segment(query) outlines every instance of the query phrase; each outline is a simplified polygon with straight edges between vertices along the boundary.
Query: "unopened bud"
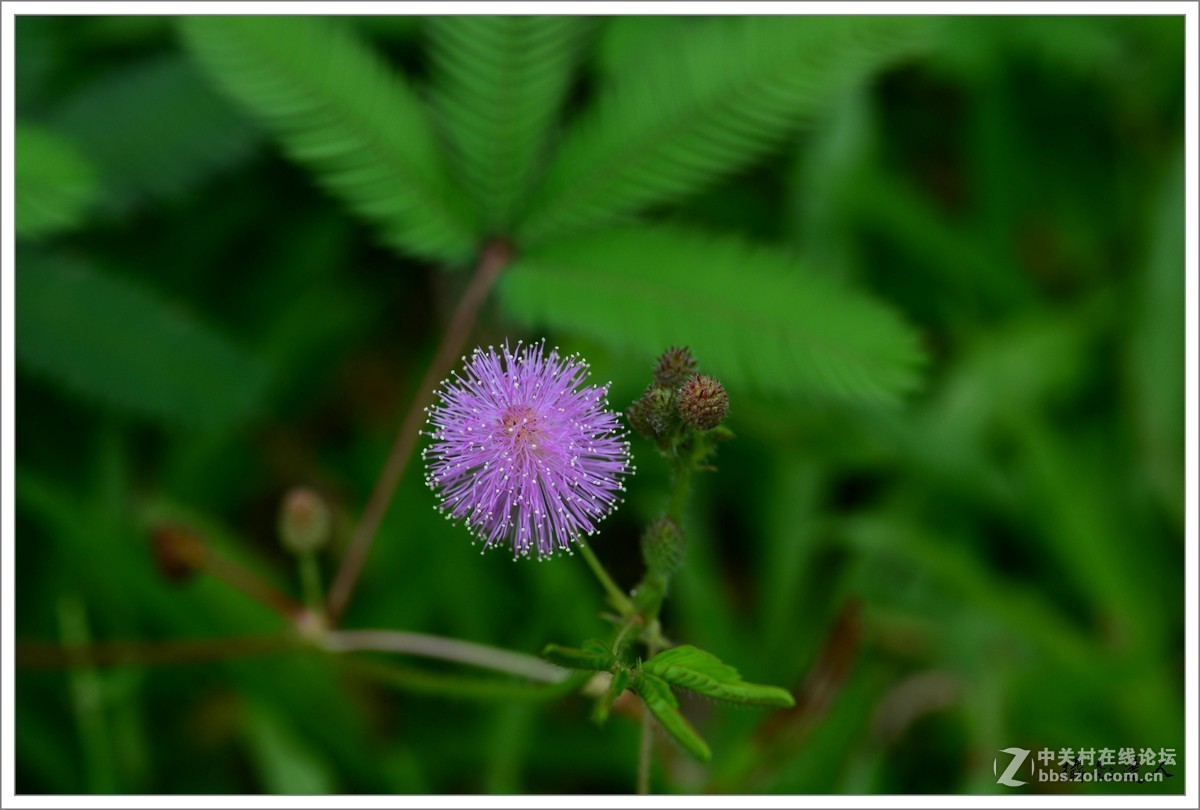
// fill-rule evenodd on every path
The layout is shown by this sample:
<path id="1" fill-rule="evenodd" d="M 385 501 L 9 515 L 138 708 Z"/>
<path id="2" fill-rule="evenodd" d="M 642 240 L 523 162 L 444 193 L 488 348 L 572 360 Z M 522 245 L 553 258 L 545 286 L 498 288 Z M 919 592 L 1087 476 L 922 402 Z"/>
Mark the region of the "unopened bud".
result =
<path id="1" fill-rule="evenodd" d="M 686 545 L 684 535 L 676 523 L 669 518 L 663 517 L 651 523 L 642 534 L 641 541 L 642 554 L 647 567 L 651 572 L 668 577 L 673 574 L 682 566 Z"/>
<path id="2" fill-rule="evenodd" d="M 295 487 L 287 493 L 282 503 L 279 518 L 279 534 L 284 547 L 292 553 L 300 555 L 314 553 L 325 546 L 331 534 L 332 522 L 330 511 L 322 497 L 314 491 L 305 487 Z"/>
<path id="3" fill-rule="evenodd" d="M 173 583 L 183 583 L 190 579 L 204 564 L 206 551 L 200 539 L 188 528 L 177 525 L 164 525 L 154 529 L 151 536 L 151 545 L 156 566 L 164 578 Z"/>
<path id="4" fill-rule="evenodd" d="M 647 438 L 661 442 L 677 424 L 677 416 L 673 401 L 672 391 L 664 387 L 655 385 L 650 387 L 626 410 L 626 415 L 635 431 Z"/>
<path id="5" fill-rule="evenodd" d="M 677 402 L 679 412 L 686 422 L 698 430 L 709 430 L 720 424 L 727 414 L 729 404 L 727 392 L 719 381 L 707 375 L 695 374 L 678 389 Z"/>
<path id="6" fill-rule="evenodd" d="M 654 379 L 657 384 L 673 390 L 677 388 L 689 379 L 696 371 L 697 364 L 687 347 L 672 347 L 660 356 L 654 370 Z"/>

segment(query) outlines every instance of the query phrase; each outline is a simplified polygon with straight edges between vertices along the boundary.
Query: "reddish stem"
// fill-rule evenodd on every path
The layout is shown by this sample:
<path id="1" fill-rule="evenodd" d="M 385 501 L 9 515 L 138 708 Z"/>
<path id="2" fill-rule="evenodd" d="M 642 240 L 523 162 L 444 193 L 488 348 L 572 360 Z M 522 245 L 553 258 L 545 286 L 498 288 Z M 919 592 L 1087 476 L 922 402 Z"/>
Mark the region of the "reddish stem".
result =
<path id="1" fill-rule="evenodd" d="M 482 252 L 476 271 L 458 304 L 434 357 L 421 380 L 396 436 L 384 466 L 353 534 L 329 592 L 328 604 L 330 621 L 335 624 L 343 615 L 357 583 L 374 539 L 406 470 L 417 441 L 425 407 L 432 401 L 434 387 L 446 374 L 462 351 L 480 310 L 499 276 L 511 259 L 512 250 L 505 242 L 497 240 L 488 244 Z"/>

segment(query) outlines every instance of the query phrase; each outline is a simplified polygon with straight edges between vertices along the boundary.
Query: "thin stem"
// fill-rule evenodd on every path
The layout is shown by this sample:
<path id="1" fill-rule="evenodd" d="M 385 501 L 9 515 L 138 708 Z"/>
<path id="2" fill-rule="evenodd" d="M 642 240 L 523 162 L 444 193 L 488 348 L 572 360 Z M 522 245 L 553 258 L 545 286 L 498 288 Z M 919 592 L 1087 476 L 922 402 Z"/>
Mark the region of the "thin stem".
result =
<path id="1" fill-rule="evenodd" d="M 511 258 L 511 250 L 505 243 L 497 241 L 490 244 L 483 250 L 476 272 L 461 298 L 432 361 L 421 380 L 394 440 L 387 459 L 354 532 L 330 590 L 328 608 L 330 620 L 335 623 L 342 617 L 357 583 L 374 539 L 407 467 L 416 443 L 425 408 L 433 395 L 433 388 L 447 373 L 462 350 L 482 306 L 495 282 Z"/>
<path id="2" fill-rule="evenodd" d="M 16 664 L 22 667 L 71 667 L 84 665 L 103 666 L 126 666 L 180 664 L 268 654 L 299 649 L 306 645 L 303 640 L 289 635 L 184 640 L 146 641 L 113 641 L 64 646 L 49 642 L 31 641 L 18 641 L 16 645 Z"/>
<path id="3" fill-rule="evenodd" d="M 590 547 L 581 537 L 576 541 L 576 545 L 587 564 L 602 586 L 614 608 L 618 610 L 622 615 L 629 615 L 635 612 L 635 607 L 629 597 L 616 585 Z"/>
<path id="4" fill-rule="evenodd" d="M 652 738 L 653 734 L 651 712 L 643 706 L 643 714 L 639 753 L 637 780 L 637 795 L 648 795 L 650 791 L 650 773 L 652 757 Z"/>
<path id="5" fill-rule="evenodd" d="M 650 790 L 650 780 L 653 751 L 653 721 L 649 710 L 644 704 L 642 708 L 643 714 L 638 766 L 637 783 L 637 794 L 642 795 L 648 795 Z M 658 646 L 652 641 L 647 641 L 647 657 L 653 657 L 659 650 Z"/>
<path id="6" fill-rule="evenodd" d="M 358 651 L 375 651 L 396 653 L 450 661 L 519 676 L 543 683 L 561 683 L 569 677 L 569 671 L 532 656 L 461 640 L 409 632 L 378 630 L 346 630 L 329 632 L 324 638 L 322 646 L 328 651 L 342 653 Z"/>
<path id="7" fill-rule="evenodd" d="M 484 678 L 450 675 L 349 656 L 342 660 L 342 666 L 349 671 L 375 679 L 404 690 L 421 694 L 463 699 L 511 701 L 515 700 L 546 701 L 567 695 L 587 685 L 593 676 L 587 672 L 571 673 L 562 680 L 552 683 L 541 683 L 494 678 Z"/>
<path id="8" fill-rule="evenodd" d="M 325 613 L 325 608 L 319 569 L 315 555 L 310 553 L 305 553 L 298 556 L 297 560 L 302 590 L 306 607 L 320 621 L 324 621 Z"/>

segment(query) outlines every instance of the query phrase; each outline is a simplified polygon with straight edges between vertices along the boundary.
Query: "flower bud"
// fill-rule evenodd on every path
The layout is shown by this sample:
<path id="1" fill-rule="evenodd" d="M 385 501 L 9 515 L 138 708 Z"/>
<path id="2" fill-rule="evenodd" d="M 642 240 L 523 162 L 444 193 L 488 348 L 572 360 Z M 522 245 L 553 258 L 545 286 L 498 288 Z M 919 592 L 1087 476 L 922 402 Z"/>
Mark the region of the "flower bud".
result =
<path id="1" fill-rule="evenodd" d="M 682 565 L 686 546 L 685 537 L 676 523 L 668 518 L 662 517 L 647 526 L 641 538 L 641 545 L 643 558 L 649 571 L 668 577 L 676 572 Z"/>
<path id="2" fill-rule="evenodd" d="M 654 370 L 654 379 L 657 384 L 672 390 L 676 389 L 690 378 L 696 371 L 697 364 L 687 347 L 671 347 L 659 357 Z"/>
<path id="3" fill-rule="evenodd" d="M 728 412 L 728 396 L 722 384 L 714 378 L 706 375 L 694 374 L 678 389 L 677 402 L 679 412 L 686 422 L 698 430 L 709 430 L 720 424 Z"/>
<path id="4" fill-rule="evenodd" d="M 299 555 L 315 553 L 326 545 L 331 534 L 332 520 L 329 508 L 319 494 L 307 487 L 295 487 L 287 493 L 282 503 L 279 518 L 278 530 L 283 545 L 291 553 Z"/>
<path id="5" fill-rule="evenodd" d="M 632 427 L 642 436 L 661 442 L 670 432 L 676 423 L 677 415 L 671 390 L 662 386 L 654 385 L 647 388 L 640 398 L 633 403 L 626 411 L 626 415 Z"/>
<path id="6" fill-rule="evenodd" d="M 200 539 L 187 527 L 170 524 L 157 527 L 152 532 L 151 543 L 154 560 L 157 568 L 164 578 L 173 583 L 182 583 L 188 581 L 204 564 L 206 551 Z"/>

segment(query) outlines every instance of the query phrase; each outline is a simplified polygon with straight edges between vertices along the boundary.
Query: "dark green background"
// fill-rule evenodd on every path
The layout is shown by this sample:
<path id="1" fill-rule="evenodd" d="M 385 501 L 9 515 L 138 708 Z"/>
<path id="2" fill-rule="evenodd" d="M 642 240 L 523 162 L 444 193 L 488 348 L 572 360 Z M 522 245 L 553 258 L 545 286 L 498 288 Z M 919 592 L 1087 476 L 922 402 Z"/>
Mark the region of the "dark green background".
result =
<path id="1" fill-rule="evenodd" d="M 664 741 L 658 791 L 803 792 L 1001 792 L 991 768 L 998 748 L 1175 747 L 1180 763 L 1163 786 L 1083 786 L 1094 792 L 1183 790 L 1183 19 L 1010 17 L 949 20 L 929 49 L 835 95 L 801 130 L 716 185 L 645 216 L 786 248 L 811 272 L 841 279 L 889 303 L 914 327 L 928 356 L 920 386 L 894 407 L 730 386 L 732 441 L 702 481 L 689 519 L 689 557 L 664 610 L 665 631 L 737 665 L 748 680 L 796 687 L 800 709 L 784 714 L 684 699 L 684 710 L 713 747 L 713 763 L 700 768 Z M 17 20 L 17 117 L 74 143 L 97 169 L 99 191 L 76 226 L 21 243 L 17 271 L 17 633 L 20 640 L 159 639 L 274 632 L 279 622 L 245 597 L 205 578 L 177 587 L 155 573 L 147 532 L 165 518 L 186 523 L 284 588 L 295 589 L 292 565 L 273 540 L 278 498 L 296 482 L 318 486 L 338 511 L 344 542 L 466 276 L 386 248 L 204 77 L 167 18 L 23 17 Z M 92 670 L 21 668 L 16 678 L 18 792 L 606 792 L 632 789 L 639 726 L 627 715 L 595 728 L 582 697 L 537 706 L 458 702 L 407 694 L 342 674 L 332 661 L 297 654 L 222 663 Z M 570 644 L 601 633 L 601 593 L 578 558 L 516 563 L 503 552 L 481 557 L 464 530 L 442 521 L 414 463 L 385 522 L 346 623 L 450 635 L 535 653 L 548 640 Z M 607 18 L 580 43 L 564 121 L 602 94 L 606 82 L 706 19 Z M 470 344 L 541 336 L 584 353 L 621 408 L 642 391 L 656 347 L 523 326 L 489 303 Z M 638 528 L 660 510 L 668 471 L 647 442 L 634 438 L 638 476 L 592 546 L 624 586 L 639 578 Z M 64 261 L 95 267 L 163 303 L 152 329 L 79 292 L 26 297 L 22 275 Z M 350 19 L 374 49 L 422 88 L 430 71 L 421 18 Z M 96 369 L 88 319 L 129 338 L 110 351 L 137 357 Z M 177 318 L 196 325 L 195 352 L 155 353 L 154 337 Z M 181 404 L 137 373 L 147 362 L 189 394 Z M 98 397 L 69 377 L 75 373 L 105 382 Z M 238 373 L 200 378 L 204 361 Z"/>

